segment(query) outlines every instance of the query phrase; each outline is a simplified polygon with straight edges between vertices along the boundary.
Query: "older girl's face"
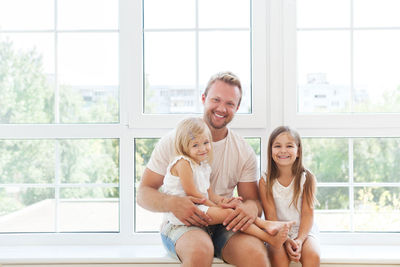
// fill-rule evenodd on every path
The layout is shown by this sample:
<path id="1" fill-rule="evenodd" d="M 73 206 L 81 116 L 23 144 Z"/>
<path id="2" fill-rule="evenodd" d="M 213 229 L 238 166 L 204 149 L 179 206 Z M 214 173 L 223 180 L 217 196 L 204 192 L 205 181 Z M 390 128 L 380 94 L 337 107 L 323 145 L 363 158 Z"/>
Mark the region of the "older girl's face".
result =
<path id="1" fill-rule="evenodd" d="M 298 156 L 298 147 L 294 138 L 287 132 L 283 132 L 277 136 L 272 144 L 272 157 L 273 161 L 277 164 L 278 167 L 283 167 L 292 166 L 296 160 Z"/>

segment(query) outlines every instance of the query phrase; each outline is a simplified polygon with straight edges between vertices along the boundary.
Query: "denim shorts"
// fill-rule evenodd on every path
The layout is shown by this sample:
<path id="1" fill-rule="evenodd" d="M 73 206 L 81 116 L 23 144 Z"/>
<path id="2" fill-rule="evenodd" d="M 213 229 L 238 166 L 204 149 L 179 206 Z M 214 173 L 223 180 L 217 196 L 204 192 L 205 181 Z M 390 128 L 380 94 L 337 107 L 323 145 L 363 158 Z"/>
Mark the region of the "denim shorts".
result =
<path id="1" fill-rule="evenodd" d="M 162 226 L 160 233 L 163 244 L 169 255 L 179 260 L 180 260 L 177 254 L 175 249 L 175 245 L 178 239 L 185 233 L 192 230 L 202 230 L 209 234 L 211 238 L 214 245 L 214 256 L 222 259 L 222 251 L 225 246 L 227 242 L 236 232 L 231 231 L 227 231 L 225 227 L 221 224 L 204 227 L 191 226 L 181 225 L 175 225 L 170 223 L 166 223 L 166 224 Z"/>

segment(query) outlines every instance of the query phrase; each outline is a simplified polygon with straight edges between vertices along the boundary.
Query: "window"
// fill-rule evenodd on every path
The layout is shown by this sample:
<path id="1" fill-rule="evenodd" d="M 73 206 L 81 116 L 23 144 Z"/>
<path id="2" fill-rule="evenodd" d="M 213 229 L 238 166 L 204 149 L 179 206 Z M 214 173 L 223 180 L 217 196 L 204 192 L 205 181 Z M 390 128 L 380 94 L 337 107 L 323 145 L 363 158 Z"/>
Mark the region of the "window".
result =
<path id="1" fill-rule="evenodd" d="M 346 0 L 234 0 L 1 0 L 0 8 L 0 244 L 146 244 L 160 242 L 157 233 L 159 214 L 144 211 L 135 203 L 135 191 L 144 167 L 157 140 L 169 131 L 185 116 L 199 116 L 202 111 L 200 97 L 210 75 L 217 71 L 232 70 L 240 76 L 244 85 L 243 105 L 230 127 L 250 141 L 260 157 L 260 171 L 266 170 L 268 133 L 276 127 L 284 124 L 297 128 L 304 139 L 304 154 L 306 166 L 315 173 L 319 181 L 318 196 L 320 203 L 316 212 L 324 243 L 354 242 L 354 232 L 367 232 L 368 243 L 388 242 L 388 235 L 398 245 L 400 184 L 398 173 L 400 126 L 397 70 L 400 22 L 396 12 L 398 1 Z M 342 233 L 340 241 L 329 239 L 329 232 L 336 236 Z M 30 218 L 29 223 L 24 219 L 17 220 L 21 214 Z M 385 223 L 379 223 L 379 218 L 385 218 Z"/>
<path id="2" fill-rule="evenodd" d="M 264 101 L 266 97 L 265 57 L 266 27 L 265 15 L 266 7 L 262 1 L 238 0 L 219 0 L 215 1 L 205 0 L 175 0 L 171 1 L 151 0 L 143 0 L 143 23 L 139 19 L 135 22 L 143 29 L 136 32 L 136 37 L 142 39 L 143 43 L 136 47 L 138 56 L 143 52 L 143 62 L 138 62 L 136 68 L 141 70 L 137 77 L 141 82 L 142 90 L 137 97 L 142 100 L 136 105 L 130 118 L 130 128 L 169 128 L 172 122 L 176 123 L 182 118 L 182 114 L 198 114 L 202 112 L 201 96 L 210 77 L 217 72 L 229 70 L 237 74 L 241 79 L 243 90 L 243 98 L 239 111 L 236 127 L 265 127 L 263 116 L 265 109 Z M 254 72 L 253 68 L 257 65 L 261 72 Z"/>
<path id="3" fill-rule="evenodd" d="M 144 16 L 143 30 L 144 34 L 144 68 L 145 72 L 144 101 L 144 113 L 154 114 L 161 113 L 200 113 L 202 106 L 200 99 L 209 77 L 220 70 L 228 70 L 232 71 L 241 77 L 244 96 L 239 112 L 244 113 L 251 113 L 251 1 L 229 1 L 225 0 L 213 1 L 204 0 L 200 1 L 190 0 L 171 1 L 153 0 L 144 0 L 143 4 Z"/>
<path id="4" fill-rule="evenodd" d="M 318 199 L 320 204 L 316 212 L 316 218 L 322 230 L 327 231 L 364 232 L 399 232 L 399 208 L 396 203 L 400 184 L 396 174 L 397 166 L 395 162 L 400 134 L 398 108 L 400 81 L 393 69 L 399 55 L 397 47 L 399 32 L 399 21 L 392 11 L 400 7 L 398 1 L 365 1 L 351 0 L 329 1 L 299 0 L 288 1 L 284 8 L 284 20 L 285 28 L 283 41 L 285 66 L 284 71 L 284 123 L 296 127 L 304 137 L 304 154 L 306 165 L 316 174 L 318 181 Z M 368 241 L 376 242 L 373 237 Z M 384 226 L 381 218 L 385 218 Z"/>
<path id="5" fill-rule="evenodd" d="M 119 2 L 115 0 L 92 1 L 38 0 L 31 1 L 21 0 L 11 1 L 0 1 L 0 152 L 0 238 L 4 238 L 10 245 L 17 237 L 11 233 L 30 233 L 22 237 L 21 242 L 27 242 L 30 236 L 37 241 L 41 239 L 53 242 L 43 233 L 68 233 L 78 238 L 83 233 L 117 233 L 121 231 L 120 210 L 120 142 L 122 134 L 117 126 L 120 122 L 119 83 Z"/>

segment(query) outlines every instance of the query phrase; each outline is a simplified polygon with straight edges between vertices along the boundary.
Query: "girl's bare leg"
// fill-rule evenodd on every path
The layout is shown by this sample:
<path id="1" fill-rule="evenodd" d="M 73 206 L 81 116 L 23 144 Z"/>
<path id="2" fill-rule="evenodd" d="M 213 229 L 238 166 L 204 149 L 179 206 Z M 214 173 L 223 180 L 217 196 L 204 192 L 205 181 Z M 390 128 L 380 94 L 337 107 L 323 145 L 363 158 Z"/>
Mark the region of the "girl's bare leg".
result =
<path id="1" fill-rule="evenodd" d="M 266 232 L 270 234 L 270 235 L 274 235 L 278 233 L 284 226 L 288 226 L 290 231 L 290 228 L 296 223 L 293 221 L 276 221 L 264 220 L 260 218 L 258 218 L 255 220 L 255 224 L 260 228 L 266 230 Z"/>
<path id="2" fill-rule="evenodd" d="M 253 223 L 243 232 L 257 237 L 261 240 L 269 244 L 274 247 L 281 247 L 284 242 L 286 241 L 287 237 L 290 227 L 286 224 L 282 225 L 278 231 L 275 235 L 271 235 Z M 210 225 L 218 224 L 222 223 L 227 216 L 234 210 L 230 209 L 223 209 L 219 207 L 210 207 L 206 213 L 211 217 L 212 221 L 211 220 Z"/>
<path id="3" fill-rule="evenodd" d="M 290 262 L 289 257 L 288 257 L 284 246 L 283 246 L 279 248 L 275 248 L 271 246 L 268 246 L 268 256 L 270 260 L 272 267 L 289 267 Z"/>
<path id="4" fill-rule="evenodd" d="M 320 246 L 318 240 L 317 240 L 311 236 L 308 236 L 306 240 L 304 242 L 302 248 L 301 256 L 300 261 L 304 267 L 315 267 L 320 266 Z"/>

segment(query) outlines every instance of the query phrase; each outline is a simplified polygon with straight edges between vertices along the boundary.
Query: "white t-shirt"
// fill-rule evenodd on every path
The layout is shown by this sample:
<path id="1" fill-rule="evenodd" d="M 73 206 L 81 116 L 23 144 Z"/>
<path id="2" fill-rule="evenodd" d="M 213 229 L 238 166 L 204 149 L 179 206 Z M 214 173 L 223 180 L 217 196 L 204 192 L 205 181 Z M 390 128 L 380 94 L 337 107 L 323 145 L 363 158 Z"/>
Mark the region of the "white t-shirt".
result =
<path id="1" fill-rule="evenodd" d="M 213 143 L 213 160 L 210 165 L 212 170 L 210 178 L 211 188 L 216 194 L 226 197 L 232 197 L 234 189 L 239 182 L 257 182 L 258 172 L 256 156 L 250 145 L 241 137 L 228 128 L 228 133 L 225 139 Z M 161 175 L 166 175 L 168 165 L 175 158 L 174 147 L 174 143 L 175 131 L 172 131 L 161 139 L 157 144 L 147 165 L 147 168 Z"/>

